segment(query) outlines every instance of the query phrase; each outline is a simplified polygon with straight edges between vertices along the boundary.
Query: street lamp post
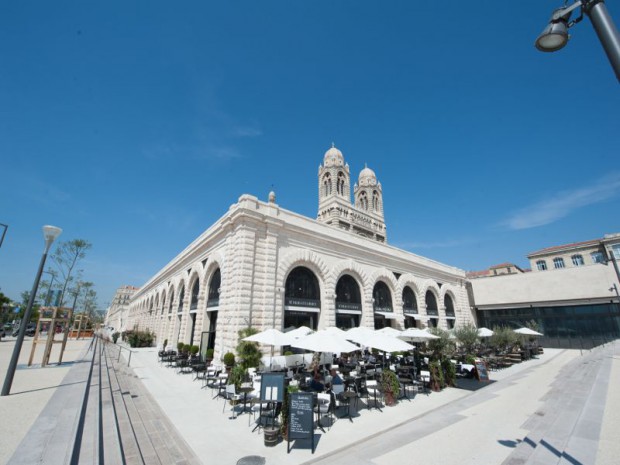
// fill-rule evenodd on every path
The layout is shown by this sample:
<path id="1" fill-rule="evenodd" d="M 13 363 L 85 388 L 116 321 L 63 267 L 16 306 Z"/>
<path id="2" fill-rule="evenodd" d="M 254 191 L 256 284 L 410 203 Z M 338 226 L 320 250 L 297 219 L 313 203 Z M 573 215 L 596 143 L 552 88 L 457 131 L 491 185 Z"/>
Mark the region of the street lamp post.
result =
<path id="1" fill-rule="evenodd" d="M 61 234 L 62 230 L 58 227 L 46 225 L 43 230 L 45 241 L 45 247 L 34 283 L 30 295 L 29 300 L 20 325 L 19 331 L 2 389 L 1 396 L 5 396 L 9 395 L 14 375 L 17 365 L 27 325 L 31 317 L 32 309 L 47 256 L 50 248 L 55 239 Z"/>
<path id="2" fill-rule="evenodd" d="M 555 10 L 547 26 L 535 41 L 535 45 L 538 50 L 545 52 L 553 52 L 559 50 L 565 46 L 569 39 L 568 29 L 583 19 L 584 14 L 589 17 L 600 41 L 619 81 L 620 81 L 620 37 L 613 21 L 610 16 L 603 0 L 578 0 L 571 5 L 559 8 Z M 579 17 L 570 22 L 572 12 L 581 7 Z"/>
<path id="3" fill-rule="evenodd" d="M 8 227 L 8 225 L 0 223 L 0 227 L 4 228 L 3 229 L 2 235 L 0 237 L 0 247 L 1 247 L 5 237 Z"/>

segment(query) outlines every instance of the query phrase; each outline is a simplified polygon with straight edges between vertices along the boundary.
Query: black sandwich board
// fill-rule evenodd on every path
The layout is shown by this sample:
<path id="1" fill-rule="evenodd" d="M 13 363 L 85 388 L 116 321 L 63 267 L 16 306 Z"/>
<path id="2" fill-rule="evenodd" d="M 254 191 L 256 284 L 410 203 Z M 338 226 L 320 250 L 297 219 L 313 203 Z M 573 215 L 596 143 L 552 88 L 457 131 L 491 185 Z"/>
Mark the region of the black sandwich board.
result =
<path id="1" fill-rule="evenodd" d="M 261 388 L 260 397 L 262 401 L 277 402 L 283 402 L 284 394 L 284 387 L 285 373 L 263 373 L 261 376 Z"/>
<path id="2" fill-rule="evenodd" d="M 290 453 L 290 440 L 311 438 L 312 453 L 314 453 L 315 444 L 314 443 L 314 428 L 313 411 L 314 397 L 313 393 L 298 392 L 289 394 L 289 405 L 287 439 L 287 453 Z"/>
<path id="3" fill-rule="evenodd" d="M 485 361 L 477 359 L 475 361 L 476 375 L 479 381 L 489 382 L 489 375 L 487 366 Z"/>

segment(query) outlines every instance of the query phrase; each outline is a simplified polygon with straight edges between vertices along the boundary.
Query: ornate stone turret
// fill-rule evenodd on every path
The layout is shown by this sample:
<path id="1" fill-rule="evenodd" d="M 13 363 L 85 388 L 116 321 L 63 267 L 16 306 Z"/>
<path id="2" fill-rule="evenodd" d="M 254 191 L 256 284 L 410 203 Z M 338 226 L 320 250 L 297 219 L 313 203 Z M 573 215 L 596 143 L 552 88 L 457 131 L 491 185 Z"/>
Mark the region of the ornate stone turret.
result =
<path id="1" fill-rule="evenodd" d="M 317 220 L 335 227 L 349 231 L 362 236 L 385 242 L 386 238 L 386 229 L 384 221 L 382 191 L 381 184 L 377 182 L 375 173 L 366 166 L 361 172 L 354 188 L 355 208 L 351 203 L 350 176 L 349 165 L 345 163 L 342 152 L 333 145 L 325 154 L 323 162 L 318 171 L 319 207 Z"/>

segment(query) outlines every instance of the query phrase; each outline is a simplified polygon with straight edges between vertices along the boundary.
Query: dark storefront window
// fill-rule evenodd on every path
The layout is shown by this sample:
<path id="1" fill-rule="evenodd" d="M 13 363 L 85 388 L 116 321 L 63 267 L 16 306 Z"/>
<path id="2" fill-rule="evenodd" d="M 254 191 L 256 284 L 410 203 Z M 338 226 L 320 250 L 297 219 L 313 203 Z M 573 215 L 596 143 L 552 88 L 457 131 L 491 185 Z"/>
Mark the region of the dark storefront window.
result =
<path id="1" fill-rule="evenodd" d="M 403 290 L 402 298 L 403 302 L 403 312 L 406 314 L 417 314 L 418 312 L 417 301 L 415 295 L 413 291 L 410 287 L 406 286 Z"/>
<path id="2" fill-rule="evenodd" d="M 435 296 L 431 290 L 427 291 L 425 297 L 426 309 L 427 315 L 437 316 L 438 314 L 438 310 L 437 301 Z"/>
<path id="3" fill-rule="evenodd" d="M 219 306 L 219 299 L 221 283 L 221 275 L 219 267 L 213 275 L 210 282 L 209 287 L 207 303 L 207 307 L 214 307 Z"/>
<path id="4" fill-rule="evenodd" d="M 544 337 L 540 338 L 541 344 L 548 347 L 556 347 L 589 348 L 600 344 L 610 339 L 620 337 L 620 307 L 616 304 L 608 303 L 608 304 L 573 306 L 543 307 L 528 307 L 524 308 L 477 311 L 478 325 L 490 328 L 497 326 L 506 326 L 514 329 L 525 326 L 527 322 L 533 320 L 537 322 Z"/>

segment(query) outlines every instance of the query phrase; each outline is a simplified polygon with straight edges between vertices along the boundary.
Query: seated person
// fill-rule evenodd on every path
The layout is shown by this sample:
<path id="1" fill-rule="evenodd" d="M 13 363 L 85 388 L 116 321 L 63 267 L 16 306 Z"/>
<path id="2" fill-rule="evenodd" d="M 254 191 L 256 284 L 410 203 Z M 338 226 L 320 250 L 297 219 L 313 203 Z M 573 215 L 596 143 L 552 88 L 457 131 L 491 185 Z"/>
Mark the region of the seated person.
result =
<path id="1" fill-rule="evenodd" d="M 311 381 L 309 387 L 312 391 L 319 392 L 323 392 L 325 388 L 324 384 L 320 381 L 322 381 L 320 375 L 316 372 Z"/>
<path id="2" fill-rule="evenodd" d="M 342 385 L 343 383 L 343 381 L 336 371 L 336 369 L 331 369 L 330 372 L 331 378 L 332 376 L 331 383 L 333 385 Z"/>

